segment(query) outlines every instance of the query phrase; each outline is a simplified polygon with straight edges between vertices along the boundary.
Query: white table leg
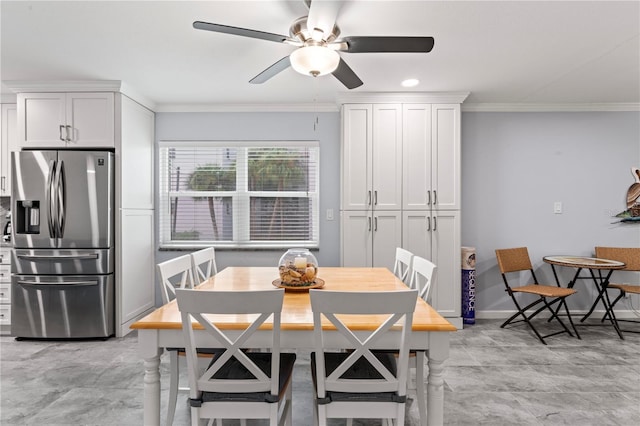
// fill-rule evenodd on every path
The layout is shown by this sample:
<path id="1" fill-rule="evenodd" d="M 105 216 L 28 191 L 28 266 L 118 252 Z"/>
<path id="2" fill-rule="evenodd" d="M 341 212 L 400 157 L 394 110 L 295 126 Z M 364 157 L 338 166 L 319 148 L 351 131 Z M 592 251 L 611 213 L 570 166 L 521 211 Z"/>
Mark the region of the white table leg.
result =
<path id="1" fill-rule="evenodd" d="M 428 364 L 427 409 L 427 422 L 428 426 L 442 426 L 444 423 L 444 362 L 448 356 L 449 352 L 449 332 L 431 332 L 429 338 Z"/>
<path id="2" fill-rule="evenodd" d="M 139 350 L 144 360 L 144 397 L 143 401 L 144 407 L 143 421 L 145 426 L 160 426 L 160 395 L 161 391 L 160 376 L 160 356 L 164 349 L 158 347 L 158 335 L 157 330 L 138 330 L 138 334 Z"/>

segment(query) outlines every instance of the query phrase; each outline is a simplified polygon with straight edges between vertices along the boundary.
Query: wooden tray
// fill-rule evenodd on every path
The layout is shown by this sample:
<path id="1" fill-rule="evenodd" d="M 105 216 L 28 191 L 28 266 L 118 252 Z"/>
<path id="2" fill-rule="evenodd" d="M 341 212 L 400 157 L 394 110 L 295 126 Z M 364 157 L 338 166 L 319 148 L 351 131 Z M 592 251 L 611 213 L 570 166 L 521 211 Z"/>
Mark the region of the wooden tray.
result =
<path id="1" fill-rule="evenodd" d="M 313 284 L 309 285 L 288 285 L 283 283 L 281 279 L 277 279 L 272 282 L 273 286 L 280 288 L 284 288 L 285 290 L 306 291 L 310 289 L 322 288 L 325 284 L 324 280 L 316 277 Z"/>

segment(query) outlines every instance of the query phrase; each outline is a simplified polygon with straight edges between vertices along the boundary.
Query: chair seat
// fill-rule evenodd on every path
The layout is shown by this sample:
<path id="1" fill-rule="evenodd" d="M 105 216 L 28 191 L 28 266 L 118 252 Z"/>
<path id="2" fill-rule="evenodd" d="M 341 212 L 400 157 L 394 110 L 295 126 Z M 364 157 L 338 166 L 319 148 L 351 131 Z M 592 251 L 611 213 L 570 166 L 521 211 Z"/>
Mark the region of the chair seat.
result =
<path id="1" fill-rule="evenodd" d="M 576 290 L 569 288 L 534 284 L 511 288 L 513 292 L 520 292 L 525 293 L 534 294 L 546 297 L 565 297 L 576 293 Z"/>
<path id="2" fill-rule="evenodd" d="M 295 353 L 280 353 L 280 359 L 279 382 L 279 392 L 278 399 L 274 399 L 268 391 L 262 392 L 238 393 L 214 392 L 203 392 L 200 402 L 223 401 L 235 401 L 278 402 L 282 397 L 289 381 L 292 376 L 296 355 Z M 213 377 L 217 379 L 233 380 L 254 379 L 255 377 L 235 358 L 230 358 L 224 365 Z M 261 352 L 247 352 L 246 355 L 266 374 L 270 377 L 271 369 L 271 362 L 272 354 Z"/>
<path id="3" fill-rule="evenodd" d="M 319 399 L 318 404 L 326 404 L 337 401 L 347 401 L 404 402 L 405 397 L 399 398 L 396 392 L 378 392 L 366 393 L 360 392 L 356 393 L 344 392 L 327 391 L 325 399 Z M 340 377 L 347 379 L 364 379 L 379 380 L 384 378 L 370 363 L 366 358 L 362 357 Z M 348 352 L 325 352 L 325 366 L 326 374 L 329 375 L 351 354 Z M 394 351 L 386 351 L 382 350 L 373 352 L 376 357 L 394 376 L 397 374 L 396 362 Z M 314 384 L 316 383 L 316 360 L 315 353 L 311 353 L 311 368 Z"/>
<path id="4" fill-rule="evenodd" d="M 629 293 L 640 294 L 640 286 L 636 285 L 626 284 L 609 284 L 608 288 L 615 288 L 623 291 L 627 293 Z"/>

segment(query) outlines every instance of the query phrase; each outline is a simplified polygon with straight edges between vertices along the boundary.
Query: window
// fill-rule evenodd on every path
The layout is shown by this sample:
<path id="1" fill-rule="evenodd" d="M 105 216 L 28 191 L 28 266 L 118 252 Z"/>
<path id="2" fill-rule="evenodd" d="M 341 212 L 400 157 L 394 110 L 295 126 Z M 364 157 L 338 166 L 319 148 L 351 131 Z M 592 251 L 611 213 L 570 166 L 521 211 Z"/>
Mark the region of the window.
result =
<path id="1" fill-rule="evenodd" d="M 294 246 L 318 247 L 319 201 L 318 197 L 319 166 L 319 143 L 315 142 L 178 142 L 161 141 L 160 146 L 160 246 L 167 247 L 214 245 L 218 247 L 271 247 L 278 248 Z"/>

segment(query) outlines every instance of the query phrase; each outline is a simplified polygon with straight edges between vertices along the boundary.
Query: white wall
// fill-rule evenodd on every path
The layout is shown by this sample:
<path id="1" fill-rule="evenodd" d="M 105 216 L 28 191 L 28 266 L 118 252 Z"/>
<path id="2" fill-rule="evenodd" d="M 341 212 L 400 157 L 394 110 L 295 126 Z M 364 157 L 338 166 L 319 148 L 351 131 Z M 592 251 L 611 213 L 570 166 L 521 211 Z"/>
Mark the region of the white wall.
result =
<path id="1" fill-rule="evenodd" d="M 542 256 L 557 254 L 592 255 L 595 245 L 608 245 L 626 247 L 640 247 L 640 224 L 614 224 L 613 215 L 626 209 L 626 190 L 634 181 L 630 170 L 632 166 L 640 167 L 640 112 L 524 113 L 487 113 L 465 112 L 462 116 L 462 244 L 477 247 L 476 311 L 498 311 L 512 309 L 512 302 L 507 298 L 495 259 L 495 248 L 527 246 L 539 280 L 553 283 L 550 266 L 542 262 Z M 576 286 L 580 294 L 569 303 L 572 308 L 587 309 L 596 296 L 592 284 L 585 282 Z M 563 214 L 553 214 L 554 201 L 562 202 Z M 568 282 L 573 271 L 561 268 L 563 280 Z M 628 276 L 634 282 L 639 282 L 638 275 Z"/>

